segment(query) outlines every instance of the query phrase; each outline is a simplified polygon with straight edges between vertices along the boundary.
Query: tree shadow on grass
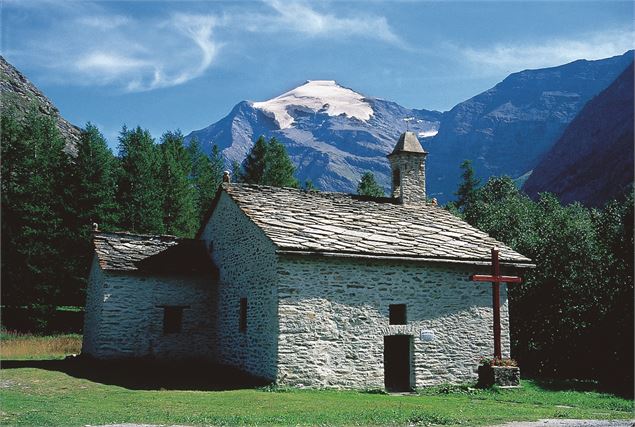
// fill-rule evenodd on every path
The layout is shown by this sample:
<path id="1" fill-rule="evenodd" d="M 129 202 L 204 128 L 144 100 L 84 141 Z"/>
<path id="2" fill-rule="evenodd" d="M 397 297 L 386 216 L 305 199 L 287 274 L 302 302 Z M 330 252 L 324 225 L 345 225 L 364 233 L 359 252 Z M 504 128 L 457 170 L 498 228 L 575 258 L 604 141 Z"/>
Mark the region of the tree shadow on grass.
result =
<path id="1" fill-rule="evenodd" d="M 611 394 L 629 399 L 633 399 L 633 392 L 632 385 L 617 383 L 608 383 L 604 384 L 593 380 L 570 380 L 558 379 L 532 378 L 535 384 L 542 389 L 552 391 L 567 391 L 590 392 L 595 392 Z"/>
<path id="2" fill-rule="evenodd" d="M 131 360 L 101 361 L 80 357 L 74 357 L 61 360 L 3 360 L 0 365 L 1 369 L 34 368 L 62 372 L 73 377 L 109 385 L 114 385 L 134 390 L 181 390 L 214 391 L 243 389 L 260 387 L 271 383 L 263 379 L 252 376 L 232 367 L 223 366 L 199 361 L 180 361 L 170 362 L 151 360 Z"/>

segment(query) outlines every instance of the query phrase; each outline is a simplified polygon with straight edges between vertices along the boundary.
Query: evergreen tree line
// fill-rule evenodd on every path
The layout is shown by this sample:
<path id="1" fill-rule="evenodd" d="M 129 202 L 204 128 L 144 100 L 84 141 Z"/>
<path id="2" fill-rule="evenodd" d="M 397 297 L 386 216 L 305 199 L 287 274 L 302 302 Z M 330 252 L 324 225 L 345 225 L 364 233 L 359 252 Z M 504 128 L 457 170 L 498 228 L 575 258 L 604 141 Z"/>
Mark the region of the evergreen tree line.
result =
<path id="1" fill-rule="evenodd" d="M 178 131 L 166 131 L 157 143 L 148 131 L 138 127 L 131 129 L 124 126 L 119 136 L 118 155 L 114 155 L 96 126 L 89 123 L 83 131 L 77 147 L 77 157 L 71 158 L 64 151 L 65 144 L 52 119 L 33 111 L 20 120 L 11 111 L 2 113 L 1 169 L 2 225 L 2 303 L 5 314 L 19 308 L 29 309 L 30 317 L 21 327 L 32 330 L 46 330 L 48 321 L 57 306 L 84 306 L 86 280 L 91 259 L 93 224 L 97 224 L 99 231 L 126 231 L 145 234 L 168 234 L 180 237 L 194 237 L 210 206 L 223 177 L 224 162 L 216 144 L 209 156 L 203 153 L 199 142 L 195 138 L 185 147 L 183 135 Z M 242 165 L 234 164 L 235 181 L 256 184 L 297 187 L 293 165 L 283 145 L 273 138 L 268 141 L 260 136 Z"/>
<path id="2" fill-rule="evenodd" d="M 100 131 L 92 124 L 87 125 L 77 146 L 77 157 L 71 158 L 64 151 L 65 143 L 51 119 L 34 111 L 19 121 L 12 112 L 2 112 L 1 164 L 2 264 L 2 304 L 4 308 L 27 307 L 34 314 L 24 328 L 45 330 L 47 320 L 57 306 L 83 306 L 86 280 L 92 255 L 91 237 L 94 223 L 103 231 L 123 230 L 137 233 L 168 234 L 184 237 L 194 236 L 222 180 L 224 165 L 219 149 L 214 145 L 211 156 L 204 155 L 197 140 L 193 140 L 186 148 L 180 131 L 164 133 L 157 144 L 147 130 L 123 128 L 120 134 L 118 157 L 112 153 Z"/>
<path id="3" fill-rule="evenodd" d="M 456 194 L 459 199 L 447 207 L 471 224 L 533 260 L 537 268 L 524 271 L 522 284 L 509 284 L 512 354 L 518 361 L 525 374 L 549 377 L 597 379 L 606 384 L 632 393 L 633 375 L 633 322 L 634 198 L 632 190 L 622 201 L 611 201 L 602 209 L 589 209 L 577 203 L 563 207 L 554 195 L 545 192 L 535 201 L 521 193 L 509 177 L 490 178 L 482 187 L 475 177 L 470 162 L 462 163 L 463 180 Z"/>

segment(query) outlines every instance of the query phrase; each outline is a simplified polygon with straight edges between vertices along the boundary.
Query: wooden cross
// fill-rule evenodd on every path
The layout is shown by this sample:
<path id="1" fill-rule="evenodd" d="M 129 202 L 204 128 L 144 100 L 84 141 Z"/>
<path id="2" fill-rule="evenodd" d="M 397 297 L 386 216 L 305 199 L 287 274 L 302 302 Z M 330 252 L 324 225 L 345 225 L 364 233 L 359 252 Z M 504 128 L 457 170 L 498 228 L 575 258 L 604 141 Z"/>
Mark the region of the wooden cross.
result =
<path id="1" fill-rule="evenodd" d="M 493 313 L 494 343 L 494 358 L 502 358 L 501 345 L 500 305 L 500 299 L 499 295 L 500 291 L 500 283 L 521 283 L 521 278 L 517 276 L 500 276 L 499 253 L 499 249 L 495 247 L 491 249 L 492 264 L 491 275 L 479 275 L 475 274 L 470 276 L 470 280 L 480 282 L 492 282 Z"/>

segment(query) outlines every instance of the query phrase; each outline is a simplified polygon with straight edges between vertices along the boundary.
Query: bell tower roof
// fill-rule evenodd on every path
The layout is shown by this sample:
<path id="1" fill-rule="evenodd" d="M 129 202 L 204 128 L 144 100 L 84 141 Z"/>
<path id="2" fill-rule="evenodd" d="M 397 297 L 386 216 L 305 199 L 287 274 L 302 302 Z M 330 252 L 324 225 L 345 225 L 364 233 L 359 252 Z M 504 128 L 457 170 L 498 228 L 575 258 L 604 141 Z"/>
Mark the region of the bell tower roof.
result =
<path id="1" fill-rule="evenodd" d="M 389 156 L 400 153 L 409 153 L 428 154 L 422 147 L 415 133 L 410 131 L 405 131 L 400 137 L 392 152 L 389 155 Z"/>

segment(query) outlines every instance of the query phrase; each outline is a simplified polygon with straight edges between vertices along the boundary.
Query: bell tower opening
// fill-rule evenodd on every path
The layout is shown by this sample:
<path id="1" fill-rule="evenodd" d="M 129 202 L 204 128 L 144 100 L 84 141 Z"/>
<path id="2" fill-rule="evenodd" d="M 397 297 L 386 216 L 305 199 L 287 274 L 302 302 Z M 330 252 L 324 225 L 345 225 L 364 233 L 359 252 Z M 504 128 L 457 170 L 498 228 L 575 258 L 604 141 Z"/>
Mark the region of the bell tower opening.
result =
<path id="1" fill-rule="evenodd" d="M 399 169 L 397 168 L 393 168 L 392 173 L 392 196 L 393 198 L 397 197 L 401 197 L 400 193 L 401 179 L 401 174 Z"/>

